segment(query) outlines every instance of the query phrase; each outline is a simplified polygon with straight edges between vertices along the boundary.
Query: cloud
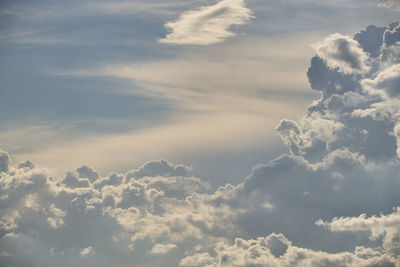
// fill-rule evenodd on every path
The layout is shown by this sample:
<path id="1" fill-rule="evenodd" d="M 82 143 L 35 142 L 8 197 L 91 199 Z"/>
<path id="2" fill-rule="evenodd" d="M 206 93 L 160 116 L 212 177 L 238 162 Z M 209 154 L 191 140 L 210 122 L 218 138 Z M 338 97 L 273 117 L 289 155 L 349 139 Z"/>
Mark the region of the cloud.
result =
<path id="1" fill-rule="evenodd" d="M 178 20 L 166 23 L 165 27 L 172 32 L 167 34 L 165 38 L 159 40 L 159 42 L 168 44 L 195 45 L 208 45 L 221 42 L 235 34 L 228 29 L 233 25 L 239 25 L 247 23 L 252 17 L 252 11 L 245 7 L 245 0 L 223 0 L 213 5 L 203 6 L 196 10 L 187 11 L 181 14 Z"/>
<path id="2" fill-rule="evenodd" d="M 400 94 L 400 64 L 396 64 L 389 67 L 381 71 L 378 76 L 373 79 L 366 79 L 362 81 L 362 85 L 372 93 L 379 94 L 380 91 L 386 93 L 390 97 L 398 97 Z"/>
<path id="3" fill-rule="evenodd" d="M 321 220 L 317 220 L 316 224 L 327 228 L 332 231 L 369 231 L 371 234 L 370 238 L 374 240 L 381 236 L 384 236 L 383 241 L 383 248 L 388 252 L 394 255 L 400 255 L 400 206 L 394 209 L 393 213 L 386 215 L 375 216 L 367 217 L 366 214 L 363 214 L 358 217 L 337 217 L 333 218 L 331 222 L 325 222 Z"/>
<path id="4" fill-rule="evenodd" d="M 88 256 L 93 255 L 95 253 L 94 249 L 90 246 L 86 248 L 85 248 L 80 251 L 81 256 L 85 257 Z"/>
<path id="5" fill-rule="evenodd" d="M 215 255 L 214 257 L 207 253 L 198 253 L 183 259 L 180 263 L 181 266 L 262 266 L 268 267 L 311 266 L 392 266 L 396 266 L 396 258 L 392 256 L 382 254 L 379 250 L 375 250 L 363 247 L 357 247 L 353 253 L 347 252 L 331 254 L 319 251 L 315 251 L 294 246 L 282 235 L 273 233 L 266 237 L 262 237 L 247 240 L 239 238 L 235 239 L 233 244 L 219 242 L 214 248 Z M 273 249 L 277 242 L 284 248 L 279 254 L 274 254 Z"/>
<path id="6" fill-rule="evenodd" d="M 102 67 L 96 68 L 52 71 L 50 74 L 54 75 L 78 77 L 110 77 L 130 81 L 132 85 L 128 90 L 119 91 L 124 94 L 142 94 L 148 97 L 156 97 L 176 101 L 185 108 L 199 109 L 224 108 L 234 108 L 252 107 L 262 99 L 274 100 L 266 105 L 272 105 L 277 101 L 281 101 L 289 91 L 303 97 L 311 94 L 308 89 L 308 82 L 303 73 L 308 64 L 304 59 L 304 55 L 312 55 L 312 51 L 309 47 L 309 43 L 315 36 L 302 36 L 300 42 L 298 36 L 292 36 L 284 39 L 257 38 L 251 37 L 229 44 L 229 47 L 213 47 L 206 50 L 196 49 L 185 52 L 178 58 L 157 61 L 131 62 L 121 62 L 114 64 L 106 64 Z M 244 99 L 253 98 L 255 103 L 247 105 L 239 105 Z M 299 46 L 294 50 L 292 45 L 295 41 Z M 286 79 L 287 75 L 292 76 L 290 80 Z M 235 100 L 237 96 L 241 100 Z M 235 101 L 240 103 L 230 103 Z"/>
<path id="7" fill-rule="evenodd" d="M 169 162 L 164 160 L 159 160 L 161 161 L 156 161 L 150 162 L 142 166 L 137 170 L 133 172 L 129 173 L 129 176 L 140 178 L 148 176 L 148 177 L 165 176 L 183 176 L 185 177 L 190 176 L 192 169 L 183 165 L 177 165 L 175 166 Z"/>
<path id="8" fill-rule="evenodd" d="M 399 10 L 400 10 L 400 1 L 398 0 L 380 0 L 379 4 L 378 5 L 378 6 L 390 9 Z"/>
<path id="9" fill-rule="evenodd" d="M 150 253 L 155 254 L 165 254 L 172 250 L 172 249 L 176 248 L 176 245 L 174 244 L 155 244 L 150 251 Z"/>
<path id="10" fill-rule="evenodd" d="M 205 252 L 203 253 L 198 253 L 191 256 L 186 257 L 181 260 L 179 264 L 181 266 L 214 266 L 210 263 L 213 263 L 213 259 L 210 255 L 209 253 Z"/>
<path id="11" fill-rule="evenodd" d="M 360 47 L 359 43 L 351 38 L 350 36 L 345 36 L 337 33 L 329 36 L 322 42 L 318 42 L 312 45 L 318 56 L 326 61 L 328 66 L 333 69 L 337 68 L 341 71 L 346 74 L 354 74 L 352 73 L 364 74 L 369 71 L 369 67 L 367 63 L 368 56 L 366 55 Z"/>
<path id="12" fill-rule="evenodd" d="M 225 184 L 213 191 L 207 182 L 193 176 L 191 167 L 162 160 L 151 161 L 124 173 L 113 173 L 103 176 L 85 164 L 67 172 L 64 177 L 53 177 L 50 171 L 31 162 L 12 165 L 7 153 L 1 151 L 0 194 L 0 265 L 39 266 L 85 266 L 89 265 L 105 266 L 255 266 L 397 266 L 399 261 L 399 178 L 400 168 L 398 151 L 400 116 L 399 99 L 394 95 L 382 96 L 378 90 L 390 92 L 392 75 L 398 63 L 391 53 L 386 53 L 397 44 L 384 41 L 385 32 L 394 30 L 391 25 L 382 31 L 368 29 L 361 34 L 382 38 L 378 50 L 369 41 L 373 37 L 356 35 L 354 41 L 361 44 L 356 46 L 347 36 L 348 52 L 360 53 L 349 46 L 376 52 L 362 54 L 375 66 L 361 75 L 346 58 L 341 58 L 333 69 L 328 61 L 337 60 L 335 56 L 313 57 L 308 75 L 312 88 L 321 92 L 321 98 L 311 104 L 302 118 L 298 121 L 282 120 L 277 129 L 289 152 L 265 164 L 260 164 L 238 185 Z M 228 131 L 223 134 L 224 139 L 237 135 L 237 131 Z M 342 68 L 352 68 L 348 74 Z M 111 158 L 109 153 L 104 153 L 107 160 Z M 368 86 L 377 86 L 373 92 Z"/>
<path id="13" fill-rule="evenodd" d="M 10 161 L 8 153 L 1 150 L 0 151 L 0 172 L 7 172 L 8 170 L 8 168 Z"/>

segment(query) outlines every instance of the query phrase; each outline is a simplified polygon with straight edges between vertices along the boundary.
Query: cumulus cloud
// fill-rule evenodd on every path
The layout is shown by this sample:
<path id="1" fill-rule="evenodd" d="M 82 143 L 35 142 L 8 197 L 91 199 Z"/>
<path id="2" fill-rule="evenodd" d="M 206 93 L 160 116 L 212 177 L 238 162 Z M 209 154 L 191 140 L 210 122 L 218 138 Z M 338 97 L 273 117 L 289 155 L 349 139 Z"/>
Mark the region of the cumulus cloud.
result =
<path id="1" fill-rule="evenodd" d="M 331 254 L 293 246 L 283 235 L 273 233 L 266 237 L 261 237 L 247 240 L 239 238 L 235 239 L 234 244 L 224 243 L 218 243 L 214 248 L 214 253 L 212 257 L 209 253 L 198 253 L 183 259 L 179 264 L 183 266 L 264 266 L 266 267 L 313 266 L 396 266 L 396 258 L 392 256 L 383 254 L 379 251 L 363 247 L 357 247 L 354 252 L 333 253 Z M 273 249 L 277 245 L 283 247 L 279 254 L 274 254 Z"/>
<path id="2" fill-rule="evenodd" d="M 104 266 L 256 266 L 398 266 L 400 251 L 399 247 L 400 165 L 399 161 L 400 125 L 400 101 L 396 93 L 398 59 L 392 51 L 397 44 L 395 30 L 398 24 L 392 24 L 388 27 L 369 27 L 352 38 L 332 36 L 323 42 L 322 53 L 313 58 L 307 74 L 312 88 L 321 92 L 321 98 L 310 105 L 305 114 L 299 121 L 282 120 L 277 130 L 289 152 L 257 167 L 238 185 L 225 184 L 212 193 L 207 182 L 193 176 L 190 167 L 163 160 L 152 161 L 125 173 L 111 173 L 104 177 L 90 167 L 83 165 L 66 173 L 63 178 L 54 178 L 46 168 L 37 166 L 29 161 L 13 166 L 7 153 L 0 152 L 0 265 L 10 266 L 85 266 L 89 265 Z M 371 68 L 365 72 L 362 62 L 371 62 Z M 339 52 L 331 48 L 339 44 Z"/>
<path id="3" fill-rule="evenodd" d="M 175 21 L 166 23 L 165 26 L 170 32 L 165 38 L 158 40 L 162 43 L 188 45 L 186 44 L 197 45 L 207 45 L 221 42 L 235 34 L 229 30 L 232 25 L 239 25 L 247 23 L 252 17 L 252 11 L 245 7 L 245 0 L 223 0 L 213 5 L 203 6 L 196 10 L 187 11 L 180 15 L 179 19 Z"/>
<path id="4" fill-rule="evenodd" d="M 159 161 L 153 161 L 145 164 L 138 169 L 133 171 L 129 173 L 129 177 L 133 177 L 140 178 L 148 176 L 150 177 L 163 176 L 180 176 L 187 177 L 191 175 L 192 168 L 182 165 L 175 165 L 165 160 L 161 160 Z"/>
<path id="5" fill-rule="evenodd" d="M 383 92 L 390 97 L 396 97 L 400 95 L 400 64 L 395 64 L 383 70 L 373 79 L 366 79 L 362 81 L 362 85 L 368 90 L 372 93 L 376 93 Z"/>
<path id="6" fill-rule="evenodd" d="M 400 255 L 400 207 L 395 208 L 393 213 L 386 215 L 375 216 L 367 217 L 365 213 L 357 217 L 336 217 L 330 222 L 325 222 L 321 220 L 317 220 L 316 224 L 327 228 L 332 231 L 369 231 L 371 234 L 371 239 L 376 240 L 379 236 L 384 236 L 383 243 L 383 248 L 390 253 L 394 255 Z"/>
<path id="7" fill-rule="evenodd" d="M 318 42 L 312 45 L 318 56 L 326 61 L 328 66 L 333 69 L 337 68 L 341 71 L 346 74 L 354 74 L 352 73 L 364 74 L 369 71 L 369 67 L 367 63 L 368 56 L 364 52 L 361 48 L 358 42 L 354 40 L 349 36 L 345 36 L 337 33 L 331 35 L 321 42 Z"/>

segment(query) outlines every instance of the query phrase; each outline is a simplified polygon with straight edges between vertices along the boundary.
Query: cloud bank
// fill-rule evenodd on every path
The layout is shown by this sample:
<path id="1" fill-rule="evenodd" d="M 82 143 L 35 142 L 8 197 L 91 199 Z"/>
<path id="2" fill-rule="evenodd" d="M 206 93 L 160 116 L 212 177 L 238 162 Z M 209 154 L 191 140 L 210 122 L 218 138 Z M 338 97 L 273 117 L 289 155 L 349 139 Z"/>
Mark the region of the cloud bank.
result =
<path id="1" fill-rule="evenodd" d="M 394 23 L 386 27 L 370 26 L 351 38 L 336 34 L 322 41 L 307 73 L 312 88 L 321 92 L 321 98 L 310 105 L 302 119 L 296 122 L 284 119 L 276 128 L 289 152 L 257 167 L 238 185 L 225 184 L 212 192 L 207 182 L 193 176 L 190 167 L 163 160 L 153 161 L 125 173 L 111 173 L 104 178 L 88 166 L 81 166 L 69 172 L 62 178 L 51 177 L 49 171 L 29 161 L 14 166 L 6 152 L 0 152 L 0 265 L 9 266 L 269 266 L 400 266 L 400 196 L 400 148 L 400 100 L 397 93 L 399 56 L 396 52 L 400 38 L 397 34 L 399 23 Z"/>
<path id="2" fill-rule="evenodd" d="M 160 43 L 188 45 L 208 45 L 221 42 L 227 38 L 236 35 L 229 30 L 231 26 L 245 24 L 252 18 L 252 11 L 245 6 L 245 0 L 223 0 L 213 5 L 203 6 L 196 10 L 190 10 L 183 13 L 180 16 L 176 21 L 166 23 L 165 28 L 171 32 L 164 38 L 159 40 Z"/>

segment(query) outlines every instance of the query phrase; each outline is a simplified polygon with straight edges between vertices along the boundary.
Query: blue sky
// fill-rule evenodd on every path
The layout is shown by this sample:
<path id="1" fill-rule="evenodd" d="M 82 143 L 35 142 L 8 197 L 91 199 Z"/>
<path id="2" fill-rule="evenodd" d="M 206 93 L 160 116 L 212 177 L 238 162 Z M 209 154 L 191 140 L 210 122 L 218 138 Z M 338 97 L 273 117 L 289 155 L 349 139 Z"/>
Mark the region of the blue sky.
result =
<path id="1" fill-rule="evenodd" d="M 114 170 L 125 170 L 156 158 L 164 158 L 194 166 L 196 170 L 207 169 L 204 177 L 215 181 L 222 173 L 210 171 L 214 154 L 231 169 L 238 166 L 233 179 L 237 182 L 256 164 L 279 154 L 283 149 L 273 129 L 281 118 L 298 119 L 307 105 L 319 95 L 309 90 L 305 72 L 313 52 L 309 45 L 331 32 L 352 33 L 370 24 L 385 25 L 396 18 L 398 13 L 377 7 L 374 1 L 356 1 L 331 3 L 327 1 L 247 1 L 246 8 L 252 13 L 245 22 L 230 27 L 231 37 L 221 39 L 219 43 L 207 45 L 160 43 L 168 32 L 164 25 L 179 18 L 182 12 L 213 4 L 217 1 L 37 1 L 33 3 L 22 1 L 2 2 L 1 25 L 1 78 L 1 129 L 0 142 L 3 148 L 13 154 L 16 160 L 32 159 L 41 164 L 54 166 L 62 172 L 85 162 L 105 173 Z M 154 140 L 143 138 L 131 148 L 125 142 L 130 143 L 128 136 L 167 130 L 169 126 L 171 130 L 167 135 L 184 135 L 186 144 L 178 145 L 181 138 L 164 140 L 166 135 L 154 136 L 159 142 L 172 144 L 167 147 L 148 147 Z M 90 150 L 94 155 L 107 154 L 104 158 L 115 157 L 122 153 L 127 160 L 119 165 L 104 159 L 96 159 L 90 155 L 76 156 L 76 146 L 83 150 Z M 109 143 L 109 139 L 121 135 L 127 137 L 116 148 L 97 151 L 98 143 Z M 224 131 L 238 132 L 227 140 L 221 140 Z M 239 165 L 234 159 L 243 155 L 247 159 Z M 193 135 L 199 128 L 204 129 L 205 135 Z M 235 115 L 242 116 L 243 122 L 235 122 Z M 50 151 L 54 147 L 61 148 L 55 152 Z M 200 149 L 195 145 L 202 142 Z M 226 115 L 232 119 L 222 119 Z"/>
<path id="2" fill-rule="evenodd" d="M 400 201 L 399 197 L 400 113 L 399 105 L 400 50 L 399 1 L 395 0 L 281 0 L 140 0 L 28 1 L 19 0 L 0 2 L 0 262 L 13 266 L 129 266 L 133 262 L 138 266 L 248 266 L 339 266 L 395 266 L 400 254 Z"/>

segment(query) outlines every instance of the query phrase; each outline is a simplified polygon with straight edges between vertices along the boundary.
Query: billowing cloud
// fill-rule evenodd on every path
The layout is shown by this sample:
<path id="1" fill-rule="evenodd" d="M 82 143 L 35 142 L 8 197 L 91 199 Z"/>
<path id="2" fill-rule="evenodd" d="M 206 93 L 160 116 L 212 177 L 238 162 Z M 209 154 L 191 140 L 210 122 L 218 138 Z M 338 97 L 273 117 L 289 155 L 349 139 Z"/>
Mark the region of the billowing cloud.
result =
<path id="1" fill-rule="evenodd" d="M 400 173 L 399 152 L 400 102 L 395 89 L 398 60 L 391 51 L 398 41 L 395 33 L 389 43 L 387 37 L 397 27 L 393 24 L 386 28 L 370 27 L 355 36 L 354 40 L 349 37 L 328 37 L 327 46 L 338 44 L 334 40 L 347 43 L 339 54 L 319 54 L 313 58 L 307 74 L 312 88 L 321 92 L 321 98 L 310 105 L 305 115 L 298 121 L 282 120 L 277 130 L 289 152 L 267 163 L 255 167 L 250 175 L 237 185 L 225 184 L 212 192 L 207 182 L 192 176 L 191 167 L 162 160 L 153 161 L 125 173 L 111 173 L 104 177 L 88 166 L 82 165 L 60 178 L 52 177 L 49 171 L 28 161 L 13 166 L 6 151 L 0 153 L 0 265 L 31 266 L 133 266 L 288 266 L 399 266 L 400 258 L 399 239 Z M 364 72 L 361 62 L 372 62 L 373 67 Z"/>
<path id="2" fill-rule="evenodd" d="M 312 45 L 318 56 L 326 61 L 328 66 L 333 69 L 337 68 L 341 71 L 346 74 L 358 73 L 362 74 L 369 71 L 369 67 L 367 63 L 368 56 L 364 53 L 360 46 L 358 42 L 354 40 L 349 36 L 345 36 L 337 33 L 329 36 L 322 42 L 318 42 Z"/>
<path id="3" fill-rule="evenodd" d="M 217 244 L 214 249 L 214 257 L 207 253 L 200 253 L 184 258 L 180 263 L 181 266 L 243 266 L 286 267 L 295 266 L 391 266 L 396 267 L 396 258 L 384 254 L 379 251 L 363 247 L 357 247 L 354 252 L 333 253 L 331 254 L 319 251 L 315 251 L 294 246 L 282 235 L 273 233 L 266 237 L 261 237 L 247 240 L 239 238 L 235 239 L 234 244 L 221 243 Z M 280 254 L 274 254 L 273 246 L 278 246 L 283 248 Z"/>
<path id="4" fill-rule="evenodd" d="M 400 255 L 400 207 L 394 208 L 394 212 L 388 215 L 384 215 L 367 217 L 366 214 L 363 214 L 358 217 L 343 217 L 335 218 L 330 222 L 323 222 L 322 220 L 318 220 L 315 224 L 327 227 L 330 231 L 369 231 L 371 234 L 371 239 L 375 240 L 381 236 L 384 236 L 383 241 L 383 247 L 386 251 L 395 255 Z"/>
<path id="5" fill-rule="evenodd" d="M 166 23 L 165 27 L 170 31 L 165 38 L 159 40 L 162 43 L 188 45 L 207 45 L 221 42 L 235 34 L 229 30 L 232 25 L 239 25 L 247 23 L 252 17 L 252 11 L 245 7 L 245 0 L 222 0 L 214 5 L 200 7 L 199 9 L 187 11 L 180 15 L 179 19 L 175 21 Z"/>
<path id="6" fill-rule="evenodd" d="M 396 96 L 396 97 L 400 95 L 400 64 L 395 64 L 381 71 L 373 80 L 369 79 L 362 80 L 362 85 L 373 93 L 385 92 L 388 96 L 392 97 Z"/>

